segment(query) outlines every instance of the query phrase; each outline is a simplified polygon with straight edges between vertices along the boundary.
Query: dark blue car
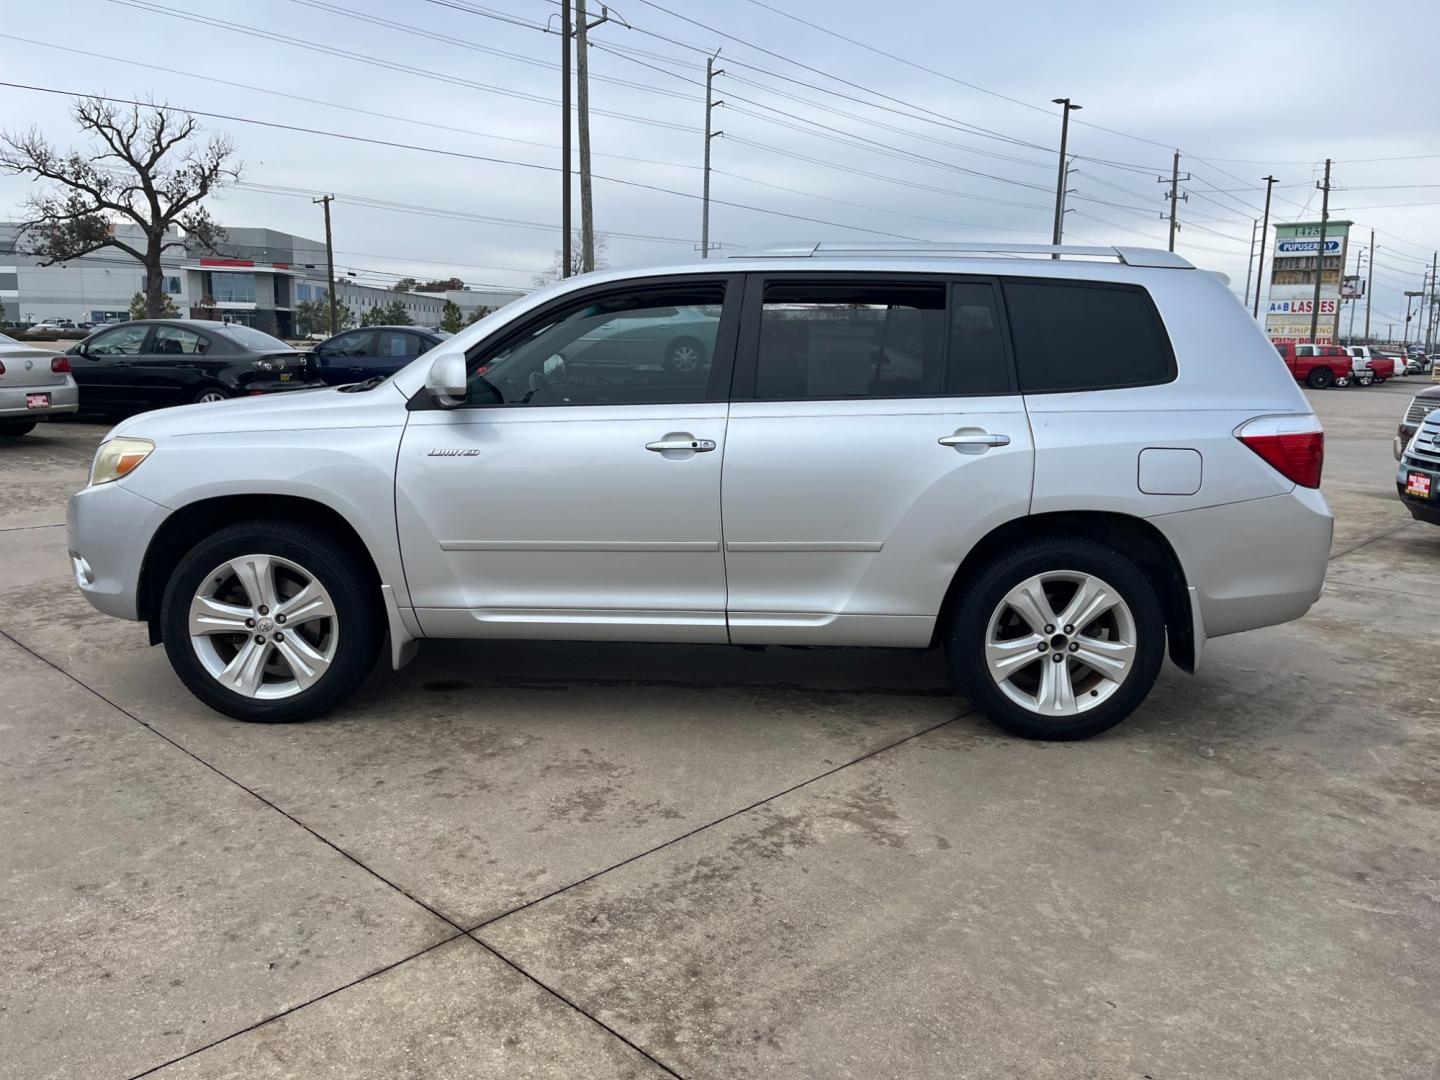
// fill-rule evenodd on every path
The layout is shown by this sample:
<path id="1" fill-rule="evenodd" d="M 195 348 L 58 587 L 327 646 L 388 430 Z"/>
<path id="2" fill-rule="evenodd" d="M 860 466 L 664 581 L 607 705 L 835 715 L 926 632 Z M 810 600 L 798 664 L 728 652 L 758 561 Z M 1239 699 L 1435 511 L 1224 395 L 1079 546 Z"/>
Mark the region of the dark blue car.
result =
<path id="1" fill-rule="evenodd" d="M 320 343 L 309 353 L 311 373 L 331 385 L 343 385 L 392 374 L 442 341 L 449 335 L 422 327 L 408 326 L 370 326 L 344 331 Z"/>

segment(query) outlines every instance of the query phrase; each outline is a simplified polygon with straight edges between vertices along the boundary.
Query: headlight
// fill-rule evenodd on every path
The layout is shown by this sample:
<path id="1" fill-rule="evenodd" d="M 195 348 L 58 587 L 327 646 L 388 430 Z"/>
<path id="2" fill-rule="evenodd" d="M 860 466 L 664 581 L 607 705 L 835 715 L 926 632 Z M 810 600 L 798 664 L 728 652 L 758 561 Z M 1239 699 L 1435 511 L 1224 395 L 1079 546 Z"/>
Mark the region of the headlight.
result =
<path id="1" fill-rule="evenodd" d="M 144 438 L 118 437 L 101 444 L 95 456 L 89 481 L 92 486 L 114 481 L 130 473 L 144 461 L 154 449 L 154 443 Z"/>

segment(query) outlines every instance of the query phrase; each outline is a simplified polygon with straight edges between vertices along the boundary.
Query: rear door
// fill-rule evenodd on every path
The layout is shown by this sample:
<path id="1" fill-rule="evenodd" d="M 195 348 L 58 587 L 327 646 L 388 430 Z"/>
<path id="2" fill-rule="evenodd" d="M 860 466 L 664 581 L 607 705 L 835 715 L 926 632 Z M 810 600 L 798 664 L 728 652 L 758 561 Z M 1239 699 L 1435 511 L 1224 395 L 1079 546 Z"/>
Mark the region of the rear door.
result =
<path id="1" fill-rule="evenodd" d="M 373 355 L 361 362 L 365 373 L 362 378 L 391 375 L 412 361 L 429 347 L 429 343 L 414 331 L 390 330 L 376 332 Z"/>
<path id="2" fill-rule="evenodd" d="M 1023 401 L 1017 394 L 995 282 L 985 278 L 839 273 L 752 275 L 748 281 L 725 454 L 722 502 L 730 634 L 733 642 L 925 645 L 956 567 L 974 542 L 1000 523 L 1028 512 L 1034 451 Z"/>
<path id="3" fill-rule="evenodd" d="M 134 384 L 133 367 L 135 359 L 142 354 L 151 328 L 149 324 L 126 324 L 93 336 L 85 342 L 85 352 L 71 355 L 74 377 L 80 389 L 80 399 L 83 406 L 109 408 L 130 406 L 138 403 L 139 399 Z"/>
<path id="4" fill-rule="evenodd" d="M 206 355 L 212 344 L 211 337 L 185 327 L 156 325 L 142 352 L 131 361 L 130 374 L 138 397 L 151 407 L 163 407 L 190 402 L 208 380 L 204 367 Z"/>

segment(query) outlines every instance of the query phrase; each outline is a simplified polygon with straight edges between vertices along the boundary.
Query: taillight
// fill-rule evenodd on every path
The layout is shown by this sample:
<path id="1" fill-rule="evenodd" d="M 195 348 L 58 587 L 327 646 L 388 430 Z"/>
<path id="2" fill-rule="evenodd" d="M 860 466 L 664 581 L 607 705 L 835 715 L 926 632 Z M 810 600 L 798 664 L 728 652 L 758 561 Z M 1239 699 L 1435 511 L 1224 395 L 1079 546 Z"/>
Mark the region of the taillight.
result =
<path id="1" fill-rule="evenodd" d="M 60 356 L 51 360 L 51 369 L 52 373 L 69 373 L 72 369 L 68 357 Z"/>
<path id="2" fill-rule="evenodd" d="M 3 363 L 4 362 L 0 362 L 0 375 L 4 375 L 6 370 Z"/>
<path id="3" fill-rule="evenodd" d="M 1237 438 L 1288 480 L 1302 487 L 1319 488 L 1321 479 L 1324 454 L 1324 434 L 1313 417 L 1263 417 L 1249 422 L 1236 431 Z M 1306 430 L 1294 430 L 1298 426 Z"/>

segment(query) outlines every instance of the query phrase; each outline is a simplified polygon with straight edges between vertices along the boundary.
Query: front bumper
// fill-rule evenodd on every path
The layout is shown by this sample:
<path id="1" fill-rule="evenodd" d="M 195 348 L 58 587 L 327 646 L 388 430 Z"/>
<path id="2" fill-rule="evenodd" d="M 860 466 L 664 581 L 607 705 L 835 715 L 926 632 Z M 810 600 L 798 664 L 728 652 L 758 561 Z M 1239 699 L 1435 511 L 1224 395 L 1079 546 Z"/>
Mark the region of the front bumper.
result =
<path id="1" fill-rule="evenodd" d="M 69 499 L 67 507 L 67 546 L 77 584 L 94 608 L 113 617 L 138 620 L 138 586 L 143 558 L 156 531 L 170 513 L 169 509 L 126 489 L 123 480 L 83 489 Z"/>
<path id="2" fill-rule="evenodd" d="M 0 418 L 8 420 L 25 418 L 42 419 L 48 416 L 76 413 L 79 406 L 79 391 L 73 377 L 67 376 L 63 383 L 28 386 L 7 386 L 0 389 Z M 27 394 L 45 393 L 50 395 L 49 407 L 36 409 L 27 407 Z"/>
<path id="3" fill-rule="evenodd" d="M 1413 458 L 1402 458 L 1396 477 L 1397 495 L 1416 520 L 1440 526 L 1440 465 L 1419 462 Z M 1430 492 L 1427 498 L 1407 493 L 1407 476 L 1412 473 L 1417 473 L 1430 477 Z"/>

